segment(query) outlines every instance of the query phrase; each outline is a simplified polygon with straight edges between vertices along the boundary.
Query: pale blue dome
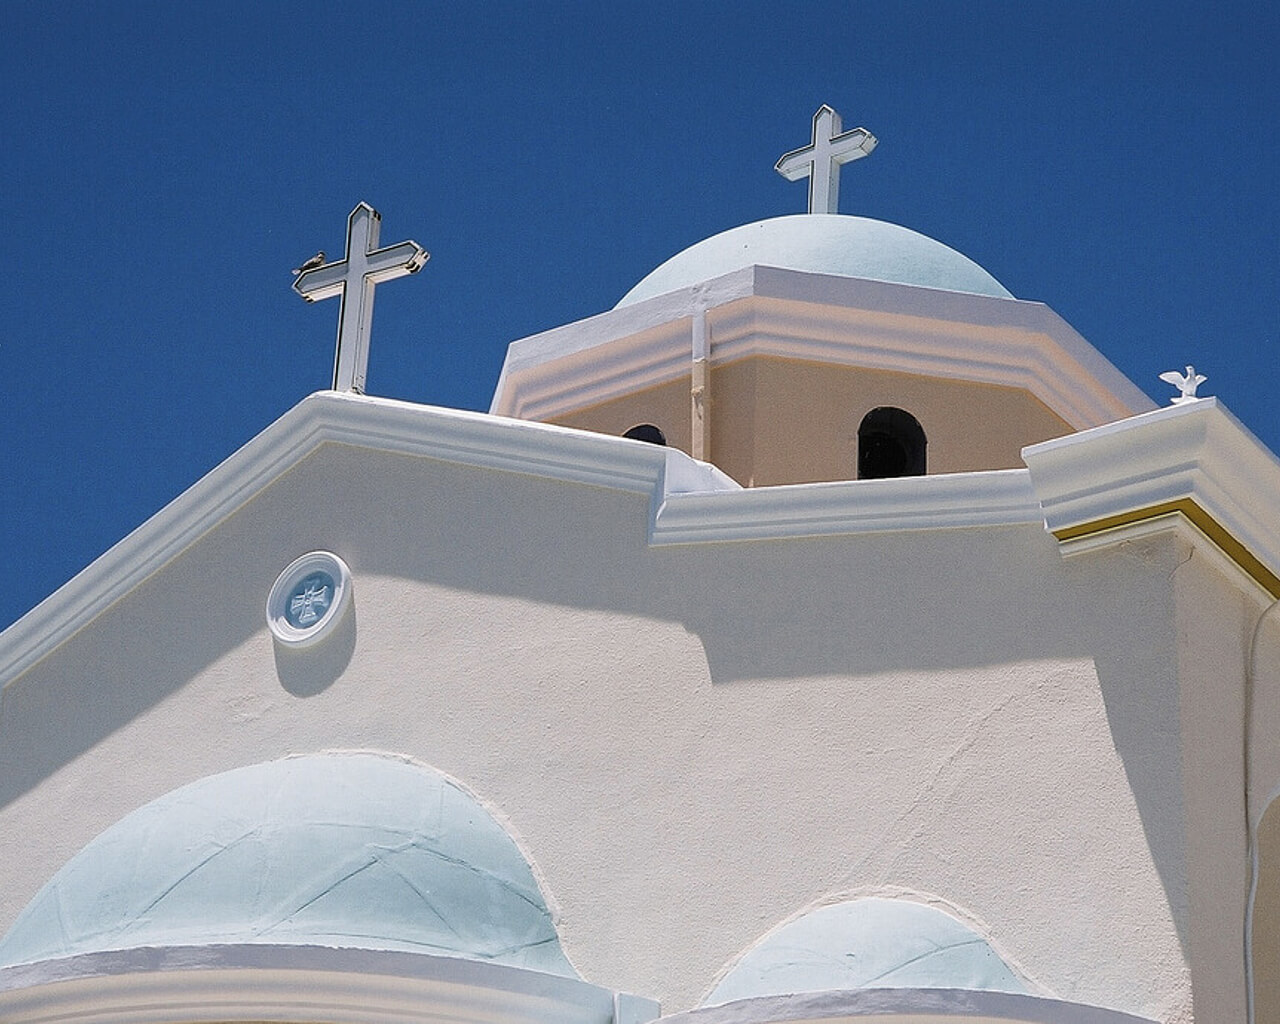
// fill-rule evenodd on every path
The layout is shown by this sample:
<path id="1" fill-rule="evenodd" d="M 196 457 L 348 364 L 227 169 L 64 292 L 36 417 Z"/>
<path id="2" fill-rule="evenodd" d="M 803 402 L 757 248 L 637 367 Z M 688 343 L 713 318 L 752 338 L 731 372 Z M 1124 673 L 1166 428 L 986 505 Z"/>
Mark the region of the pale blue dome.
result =
<path id="1" fill-rule="evenodd" d="M 704 1006 L 740 999 L 818 991 L 881 988 L 940 988 L 1026 993 L 1027 989 L 984 938 L 955 918 L 939 909 L 909 900 L 865 898 L 818 908 L 774 931 L 746 953 L 705 1000 Z"/>
<path id="2" fill-rule="evenodd" d="M 197 781 L 164 795 L 121 819 L 82 849 L 38 893 L 0 943 L 0 966 L 124 948 L 240 943 L 311 945 L 452 955 L 578 977 L 562 952 L 553 922 L 528 863 L 506 831 L 474 798 L 433 769 L 372 754 L 333 754 L 291 758 L 240 768 Z"/>
<path id="3" fill-rule="evenodd" d="M 616 305 L 620 307 L 703 282 L 750 265 L 762 265 L 808 272 L 846 276 L 1004 298 L 1014 297 L 991 275 L 968 257 L 924 235 L 898 225 L 867 218 L 830 214 L 800 214 L 769 219 L 733 228 L 699 242 L 672 257 L 640 281 Z"/>

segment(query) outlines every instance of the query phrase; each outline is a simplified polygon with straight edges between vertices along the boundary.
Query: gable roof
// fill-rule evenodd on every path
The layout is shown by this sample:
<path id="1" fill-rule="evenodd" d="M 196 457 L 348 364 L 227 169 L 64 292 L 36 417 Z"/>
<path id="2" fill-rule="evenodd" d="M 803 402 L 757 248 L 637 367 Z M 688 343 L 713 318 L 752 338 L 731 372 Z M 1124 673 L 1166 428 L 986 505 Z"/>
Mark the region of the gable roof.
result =
<path id="1" fill-rule="evenodd" d="M 757 540 L 909 530 L 1046 524 L 1068 551 L 1110 543 L 1126 528 L 1181 513 L 1264 590 L 1280 597 L 1280 525 L 1268 511 L 1280 507 L 1280 462 L 1213 398 L 1163 409 L 1023 450 L 1028 469 L 744 489 L 717 469 L 670 448 L 557 426 L 348 393 L 320 392 L 309 396 L 0 635 L 0 686 L 6 685 L 193 544 L 321 445 L 336 443 L 643 494 L 649 498 L 648 540 L 651 545 Z"/>

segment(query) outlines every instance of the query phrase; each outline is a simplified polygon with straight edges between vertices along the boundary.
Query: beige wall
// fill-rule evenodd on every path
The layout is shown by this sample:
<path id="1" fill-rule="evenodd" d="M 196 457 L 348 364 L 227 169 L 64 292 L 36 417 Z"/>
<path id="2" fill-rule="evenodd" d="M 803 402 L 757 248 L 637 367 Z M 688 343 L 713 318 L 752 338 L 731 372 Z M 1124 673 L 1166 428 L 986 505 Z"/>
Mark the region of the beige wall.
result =
<path id="1" fill-rule="evenodd" d="M 888 405 L 905 409 L 920 421 L 928 440 L 927 468 L 931 474 L 1022 467 L 1020 452 L 1023 446 L 1074 432 L 1070 426 L 1026 390 L 977 383 L 776 358 L 752 357 L 713 368 L 711 378 L 711 461 L 744 486 L 854 479 L 857 473 L 857 431 L 862 418 L 875 407 Z M 661 426 L 671 445 L 690 452 L 690 382 L 685 378 L 556 418 L 555 423 L 617 435 L 641 421 Z"/>
<path id="2" fill-rule="evenodd" d="M 1280 1020 L 1280 802 L 1275 802 L 1266 811 L 1257 830 L 1257 860 L 1259 872 L 1252 918 L 1252 949 L 1254 968 L 1254 1018 L 1257 1024 L 1272 1024 Z"/>
<path id="3" fill-rule="evenodd" d="M 176 786 L 217 771 L 298 752 L 354 747 L 407 753 L 460 779 L 498 809 L 543 875 L 567 953 L 587 980 L 661 999 L 669 1012 L 696 1004 L 725 964 L 786 916 L 839 893 L 932 892 L 965 909 L 1036 991 L 1174 1022 L 1189 1009 L 1188 869 L 1174 606 L 1168 580 L 1186 553 L 1165 536 L 1066 562 L 1039 525 L 649 548 L 647 498 L 620 492 L 328 444 L 7 688 L 0 703 L 0 835 L 21 837 L 21 856 L 0 857 L 0 929 L 62 862 L 121 815 Z M 311 652 L 273 647 L 262 606 L 277 572 L 314 547 L 337 551 L 353 568 L 355 604 L 347 629 Z"/>

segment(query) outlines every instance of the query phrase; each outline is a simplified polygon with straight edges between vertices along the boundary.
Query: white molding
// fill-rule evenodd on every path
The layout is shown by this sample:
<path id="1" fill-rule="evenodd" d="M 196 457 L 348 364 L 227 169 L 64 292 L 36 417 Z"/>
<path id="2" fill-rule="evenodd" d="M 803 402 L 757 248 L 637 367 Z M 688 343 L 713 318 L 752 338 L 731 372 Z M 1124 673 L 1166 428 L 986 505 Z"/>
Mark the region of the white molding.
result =
<path id="1" fill-rule="evenodd" d="M 929 530 L 1042 524 L 1042 516 L 1026 470 L 1005 470 L 879 480 L 803 484 L 747 489 L 732 493 L 689 493 L 668 495 L 654 522 L 649 541 L 655 545 L 791 538 L 913 530 Z"/>
<path id="2" fill-rule="evenodd" d="M 1042 522 L 1053 532 L 1188 497 L 1269 571 L 1280 576 L 1280 525 L 1269 512 L 1280 506 L 1280 462 L 1212 398 L 1172 407 L 1024 449 L 1028 469 L 743 489 L 717 469 L 673 449 L 572 429 L 345 393 L 319 392 L 303 401 L 0 635 L 0 683 L 8 684 L 321 445 L 338 443 L 621 490 L 649 497 L 649 541 L 655 545 L 843 535 L 888 531 L 1006 526 Z M 1087 546 L 1072 540 L 1070 551 Z"/>
<path id="3" fill-rule="evenodd" d="M 673 1014 L 661 1018 L 662 1024 L 801 1024 L 838 1024 L 845 1021 L 901 1022 L 905 1024 L 941 1024 L 964 1021 L 968 1024 L 1156 1024 L 1154 1020 L 1111 1009 L 1035 996 L 979 990 L 894 988 L 872 988 L 759 997 Z"/>
<path id="4" fill-rule="evenodd" d="M 1049 530 L 1057 535 L 1189 499 L 1199 510 L 1272 573 L 1280 576 L 1280 525 L 1274 510 L 1280 507 L 1280 461 L 1213 397 L 1169 407 L 1080 433 L 1030 446 L 1022 451 Z M 1131 526 L 1098 535 L 1091 547 L 1132 537 Z M 1075 551 L 1083 550 L 1082 537 L 1070 541 Z"/>
<path id="5" fill-rule="evenodd" d="M 615 1024 L 615 1005 L 624 1005 L 632 1022 L 654 1019 L 659 1011 L 656 1003 L 603 989 L 579 980 L 502 965 L 416 953 L 264 944 L 137 949 L 100 953 L 0 969 L 0 1019 L 9 1024 L 173 1024 L 191 1022 L 323 1020 L 332 1024 L 567 1024 Z"/>
<path id="6" fill-rule="evenodd" d="M 1217 571 L 1231 580 L 1262 607 L 1274 600 L 1266 589 L 1236 561 L 1230 557 L 1201 529 L 1182 515 L 1172 513 L 1151 518 L 1113 529 L 1090 534 L 1058 543 L 1063 558 L 1069 558 L 1111 548 L 1123 542 L 1134 541 L 1163 534 L 1171 534 L 1179 538 L 1194 550 L 1197 558 L 1202 558 Z"/>
<path id="7" fill-rule="evenodd" d="M 496 413 L 541 421 L 689 375 L 692 317 L 706 311 L 713 366 L 752 355 L 815 361 L 1028 389 L 1076 429 L 1089 428 L 1154 408 L 1152 401 L 1048 307 L 1040 303 L 757 266 L 511 343 L 491 408 Z"/>
<path id="8" fill-rule="evenodd" d="M 656 512 L 666 491 L 721 488 L 738 489 L 738 485 L 713 467 L 697 463 L 676 450 L 564 428 L 347 393 L 321 392 L 309 396 L 0 634 L 0 687 L 5 686 L 251 499 L 326 441 L 618 489 L 649 496 Z"/>
<path id="9" fill-rule="evenodd" d="M 0 685 L 7 685 L 324 443 L 340 443 L 626 491 L 649 497 L 649 537 L 654 545 L 1001 525 L 1038 522 L 1041 517 L 1022 470 L 871 481 L 815 484 L 745 490 L 713 466 L 693 460 L 676 449 L 560 427 L 344 393 L 320 392 L 304 400 L 0 635 Z"/>
<path id="10" fill-rule="evenodd" d="M 566 428 L 350 394 L 323 392 L 310 396 L 0 635 L 0 682 L 12 681 L 321 445 L 339 443 L 615 489 L 649 497 L 649 541 L 655 545 L 827 536 L 892 531 L 1005 526 L 1043 522 L 1052 533 L 1187 497 L 1272 573 L 1280 574 L 1280 525 L 1269 512 L 1280 505 L 1280 463 L 1213 398 L 1171 407 L 1024 449 L 1028 469 L 743 489 L 718 470 L 672 449 Z M 1072 551 L 1087 546 L 1071 540 Z"/>

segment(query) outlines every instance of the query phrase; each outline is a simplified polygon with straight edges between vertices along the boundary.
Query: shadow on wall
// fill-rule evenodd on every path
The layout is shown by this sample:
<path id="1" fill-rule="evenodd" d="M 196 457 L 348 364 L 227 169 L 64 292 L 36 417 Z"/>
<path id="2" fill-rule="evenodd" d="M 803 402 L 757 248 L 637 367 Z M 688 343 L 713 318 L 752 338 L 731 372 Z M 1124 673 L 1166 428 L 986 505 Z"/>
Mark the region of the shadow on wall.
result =
<path id="1" fill-rule="evenodd" d="M 1254 993 L 1254 1019 L 1258 1022 L 1280 1021 L 1280 972 L 1275 965 L 1280 965 L 1280 798 L 1269 804 L 1258 825 L 1256 857 L 1257 872 L 1256 889 L 1252 911 L 1252 954 Z"/>
<path id="2" fill-rule="evenodd" d="M 451 590 L 678 623 L 700 639 L 713 685 L 969 668 L 1051 659 L 1087 659 L 1096 663 L 1110 725 L 1171 900 L 1183 900 L 1185 865 L 1163 861 L 1179 843 L 1162 841 L 1181 820 L 1177 785 L 1178 710 L 1172 679 L 1167 577 L 1155 568 L 1087 558 L 1064 564 L 1052 539 L 1036 526 L 650 548 L 647 541 L 650 512 L 647 496 L 327 444 L 8 687 L 0 699 L 0 806 L 6 805 L 237 648 L 245 646 L 247 670 L 269 672 L 288 693 L 303 699 L 323 692 L 343 674 L 355 653 L 356 616 L 314 652 L 272 651 L 263 611 L 266 595 L 280 569 L 304 551 L 332 549 L 352 566 L 358 604 L 362 578 L 396 577 Z M 477 622 L 460 620 L 447 625 L 465 638 L 481 672 L 488 646 L 476 642 Z M 219 593 L 195 615 L 174 615 L 191 593 L 208 593 L 212 579 Z M 413 628 L 414 609 L 404 609 L 404 628 Z M 283 513 L 300 508 L 315 510 L 305 518 Z"/>
<path id="3" fill-rule="evenodd" d="M 342 674 L 349 664 L 355 651 L 356 635 L 356 601 L 353 597 L 333 630 L 322 642 L 310 647 L 290 648 L 273 639 L 273 651 L 277 678 L 286 691 L 296 697 L 305 698 L 317 695 L 330 687 Z"/>

